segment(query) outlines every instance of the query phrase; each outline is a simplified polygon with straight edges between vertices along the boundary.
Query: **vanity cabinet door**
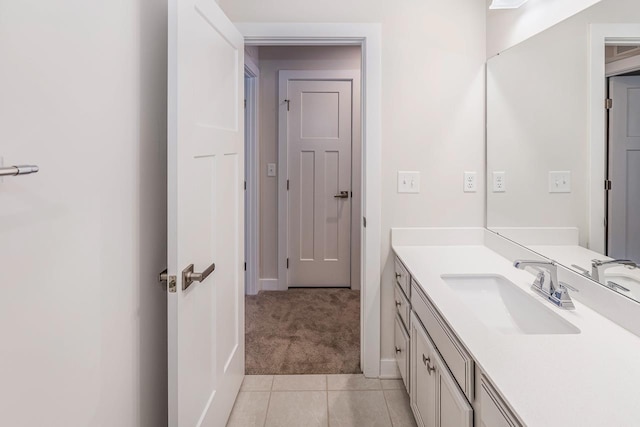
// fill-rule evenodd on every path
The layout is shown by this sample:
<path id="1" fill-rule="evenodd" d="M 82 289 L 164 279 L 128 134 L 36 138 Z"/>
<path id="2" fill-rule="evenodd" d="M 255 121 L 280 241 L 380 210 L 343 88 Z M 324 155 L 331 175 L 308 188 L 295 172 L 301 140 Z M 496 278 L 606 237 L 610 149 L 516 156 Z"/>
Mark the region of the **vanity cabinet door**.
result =
<path id="1" fill-rule="evenodd" d="M 436 352 L 434 356 L 433 364 L 435 368 L 436 386 L 436 411 L 437 427 L 472 427 L 473 419 L 473 411 L 471 406 L 462 392 L 445 364 Z"/>
<path id="2" fill-rule="evenodd" d="M 394 333 L 395 337 L 395 358 L 403 381 L 409 393 L 409 380 L 408 376 L 409 368 L 409 350 L 410 346 L 409 337 L 405 329 L 404 325 L 400 319 L 399 315 L 396 315 L 395 322 L 395 329 Z"/>
<path id="3" fill-rule="evenodd" d="M 411 376 L 410 381 L 410 403 L 417 423 L 419 427 L 436 427 L 436 377 L 432 363 L 434 348 L 428 344 L 428 337 L 416 317 L 412 313 L 411 318 L 411 355 L 410 372 Z"/>

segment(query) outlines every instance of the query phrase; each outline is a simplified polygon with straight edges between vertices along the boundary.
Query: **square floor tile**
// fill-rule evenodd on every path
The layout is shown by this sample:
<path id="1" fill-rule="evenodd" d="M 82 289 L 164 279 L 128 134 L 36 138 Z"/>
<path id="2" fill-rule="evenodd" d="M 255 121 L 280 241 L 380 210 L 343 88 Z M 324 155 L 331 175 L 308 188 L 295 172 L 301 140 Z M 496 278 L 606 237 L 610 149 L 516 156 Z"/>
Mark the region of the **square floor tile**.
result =
<path id="1" fill-rule="evenodd" d="M 400 379 L 382 379 L 384 380 L 380 380 L 381 384 L 383 390 L 398 390 L 400 389 L 405 390 L 405 386 L 402 380 Z"/>
<path id="2" fill-rule="evenodd" d="M 273 380 L 273 375 L 245 375 L 241 388 L 241 391 L 270 391 L 272 386 Z"/>
<path id="3" fill-rule="evenodd" d="M 315 426 L 328 427 L 327 397 L 326 391 L 299 391 L 283 392 L 273 391 L 271 395 L 265 426 L 268 427 L 317 427 Z"/>
<path id="4" fill-rule="evenodd" d="M 240 392 L 237 397 L 230 417 L 226 427 L 260 427 L 264 426 L 270 396 L 270 392 Z"/>
<path id="5" fill-rule="evenodd" d="M 277 391 L 323 391 L 327 389 L 326 375 L 276 375 L 274 378 L 273 386 L 272 390 Z"/>
<path id="6" fill-rule="evenodd" d="M 328 391 L 329 409 L 329 418 L 331 427 L 392 427 L 383 392 L 378 390 L 371 391 Z"/>
<path id="7" fill-rule="evenodd" d="M 409 396 L 404 389 L 402 390 L 385 390 L 384 393 L 393 427 L 413 427 L 417 426 L 415 419 L 411 410 Z"/>
<path id="8" fill-rule="evenodd" d="M 339 375 L 327 375 L 328 390 L 333 390 L 337 391 L 342 390 L 380 390 L 381 388 L 380 380 L 376 378 L 372 379 L 367 379 L 361 374 L 341 374 Z"/>

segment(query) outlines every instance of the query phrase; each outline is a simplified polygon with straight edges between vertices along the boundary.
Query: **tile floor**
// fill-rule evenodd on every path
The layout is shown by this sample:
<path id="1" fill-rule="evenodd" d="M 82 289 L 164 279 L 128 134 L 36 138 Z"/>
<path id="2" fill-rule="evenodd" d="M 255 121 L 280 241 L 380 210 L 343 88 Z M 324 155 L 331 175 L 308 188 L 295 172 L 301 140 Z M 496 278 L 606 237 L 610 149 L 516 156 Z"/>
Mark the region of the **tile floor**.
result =
<path id="1" fill-rule="evenodd" d="M 314 426 L 337 427 L 409 427 L 416 426 L 409 404 L 409 398 L 401 380 L 389 380 L 367 379 L 362 375 L 250 375 L 245 378 L 228 423 L 227 427 L 249 427 L 253 426 L 268 427 L 310 427 Z"/>

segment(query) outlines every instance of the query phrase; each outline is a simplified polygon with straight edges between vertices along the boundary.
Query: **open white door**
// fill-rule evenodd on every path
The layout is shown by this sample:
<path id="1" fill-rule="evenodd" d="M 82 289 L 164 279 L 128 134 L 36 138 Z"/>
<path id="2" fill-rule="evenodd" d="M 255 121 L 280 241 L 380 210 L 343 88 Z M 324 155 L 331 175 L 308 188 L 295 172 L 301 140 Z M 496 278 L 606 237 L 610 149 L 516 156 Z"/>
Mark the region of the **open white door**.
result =
<path id="1" fill-rule="evenodd" d="M 243 38 L 213 0 L 169 0 L 168 161 L 168 327 L 169 427 L 224 426 L 232 408 L 244 375 L 244 276 L 243 181 L 244 177 L 243 56 Z M 187 287 L 189 275 L 196 280 Z"/>

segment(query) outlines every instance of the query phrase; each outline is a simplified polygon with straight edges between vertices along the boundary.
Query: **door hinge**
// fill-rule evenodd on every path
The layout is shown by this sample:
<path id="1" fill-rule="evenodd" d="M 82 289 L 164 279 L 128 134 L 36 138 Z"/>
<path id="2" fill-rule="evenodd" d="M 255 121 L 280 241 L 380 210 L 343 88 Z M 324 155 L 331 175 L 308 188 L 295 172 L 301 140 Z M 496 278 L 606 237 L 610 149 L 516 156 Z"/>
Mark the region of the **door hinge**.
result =
<path id="1" fill-rule="evenodd" d="M 247 186 L 247 182 L 245 179 L 244 184 L 244 189 L 246 192 Z"/>
<path id="2" fill-rule="evenodd" d="M 289 269 L 289 258 L 287 258 L 286 261 L 286 268 Z"/>
<path id="3" fill-rule="evenodd" d="M 610 180 L 605 180 L 604 184 L 604 188 L 607 192 L 608 191 L 612 189 L 612 181 Z"/>
<path id="4" fill-rule="evenodd" d="M 247 271 L 247 262 L 244 262 L 244 271 Z"/>
<path id="5" fill-rule="evenodd" d="M 605 101 L 605 108 L 608 109 L 612 109 L 613 105 L 613 99 L 609 98 L 608 97 Z"/>
<path id="6" fill-rule="evenodd" d="M 367 221 L 366 217 L 363 217 L 363 227 L 366 228 L 367 226 Z"/>
<path id="7" fill-rule="evenodd" d="M 284 101 L 287 105 L 287 111 L 290 111 L 290 101 L 289 99 L 285 99 Z"/>
<path id="8" fill-rule="evenodd" d="M 289 179 L 287 179 L 286 183 L 286 187 L 287 191 L 289 191 L 290 183 L 289 184 Z"/>
<path id="9" fill-rule="evenodd" d="M 246 110 L 247 105 L 247 101 L 245 98 L 244 103 L 244 107 Z"/>
<path id="10" fill-rule="evenodd" d="M 158 279 L 160 283 L 165 283 L 166 281 L 167 286 L 167 290 L 172 293 L 176 293 L 176 285 L 177 281 L 176 276 L 171 276 L 167 274 L 167 269 L 164 270 L 164 271 L 160 273 Z"/>

